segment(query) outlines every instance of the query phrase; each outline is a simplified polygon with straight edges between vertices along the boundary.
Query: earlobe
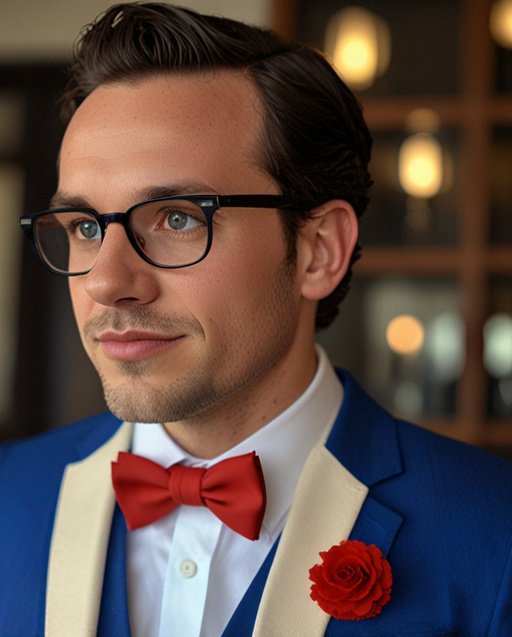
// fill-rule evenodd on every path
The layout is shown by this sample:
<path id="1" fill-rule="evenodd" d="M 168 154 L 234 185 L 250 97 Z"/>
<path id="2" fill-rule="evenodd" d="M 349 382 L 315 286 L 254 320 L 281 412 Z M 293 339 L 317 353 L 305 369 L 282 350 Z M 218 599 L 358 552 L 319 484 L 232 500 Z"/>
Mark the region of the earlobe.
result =
<path id="1" fill-rule="evenodd" d="M 319 300 L 326 297 L 335 289 L 346 273 L 358 238 L 358 224 L 357 217 L 353 208 L 349 203 L 343 200 L 332 200 L 323 204 L 313 211 L 311 218 L 300 232 L 301 239 L 307 247 L 304 251 L 305 259 L 303 266 L 302 296 L 310 300 Z"/>

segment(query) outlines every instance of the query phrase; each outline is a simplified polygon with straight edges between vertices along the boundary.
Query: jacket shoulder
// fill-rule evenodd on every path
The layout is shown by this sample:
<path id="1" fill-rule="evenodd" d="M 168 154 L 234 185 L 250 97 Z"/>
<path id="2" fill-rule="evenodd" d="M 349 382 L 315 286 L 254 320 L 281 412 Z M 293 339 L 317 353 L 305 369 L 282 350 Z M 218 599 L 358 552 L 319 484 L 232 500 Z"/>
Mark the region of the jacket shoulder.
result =
<path id="1" fill-rule="evenodd" d="M 0 631 L 2 635 L 43 635 L 44 610 L 48 553 L 52 534 L 54 517 L 63 473 L 67 465 L 88 455 L 114 434 L 121 422 L 109 414 L 102 414 L 28 439 L 8 441 L 0 446 L 0 572 L 10 575 L 0 586 Z"/>
<path id="2" fill-rule="evenodd" d="M 7 441 L 0 444 L 0 501 L 6 494 L 11 484 L 16 492 L 26 483 L 32 483 L 32 489 L 37 490 L 55 480 L 59 481 L 65 466 L 87 456 L 109 439 L 122 423 L 110 413 L 104 413 L 25 439 Z"/>
<path id="3" fill-rule="evenodd" d="M 452 510 L 471 511 L 475 515 L 497 517 L 503 522 L 505 518 L 509 518 L 512 525 L 512 511 L 510 504 L 512 493 L 512 463 L 481 448 L 442 436 L 402 421 L 396 421 L 405 472 L 443 496 L 446 502 L 450 502 Z"/>

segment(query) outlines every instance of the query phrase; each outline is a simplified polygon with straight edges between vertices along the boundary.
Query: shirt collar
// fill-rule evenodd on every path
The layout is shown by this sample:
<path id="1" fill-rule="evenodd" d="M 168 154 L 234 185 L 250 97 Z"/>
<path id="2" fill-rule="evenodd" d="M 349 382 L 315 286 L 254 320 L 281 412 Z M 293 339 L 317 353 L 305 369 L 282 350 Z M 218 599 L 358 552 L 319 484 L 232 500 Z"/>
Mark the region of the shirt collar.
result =
<path id="1" fill-rule="evenodd" d="M 181 462 L 190 466 L 198 464 L 208 466 L 227 458 L 255 451 L 260 458 L 263 470 L 267 492 L 267 504 L 262 531 L 268 533 L 272 540 L 281 531 L 297 485 L 301 471 L 313 446 L 322 439 L 334 423 L 343 399 L 343 388 L 323 349 L 317 345 L 318 364 L 316 374 L 304 393 L 281 414 L 247 438 L 218 457 L 206 460 L 190 456 L 173 441 L 160 424 L 135 423 L 132 447 L 133 452 L 166 466 Z"/>

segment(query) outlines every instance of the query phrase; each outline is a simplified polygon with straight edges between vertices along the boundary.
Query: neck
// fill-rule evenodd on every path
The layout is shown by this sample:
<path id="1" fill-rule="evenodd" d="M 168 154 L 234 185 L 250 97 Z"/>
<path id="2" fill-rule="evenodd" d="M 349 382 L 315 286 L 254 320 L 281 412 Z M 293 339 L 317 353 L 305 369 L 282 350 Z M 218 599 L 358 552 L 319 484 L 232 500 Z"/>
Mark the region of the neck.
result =
<path id="1" fill-rule="evenodd" d="M 317 366 L 315 351 L 312 346 L 300 356 L 300 360 L 290 361 L 286 359 L 282 361 L 263 377 L 252 382 L 233 396 L 229 396 L 192 418 L 182 421 L 164 424 L 166 431 L 183 450 L 196 457 L 206 459 L 213 458 L 229 450 L 269 423 L 290 406 L 306 389 L 314 377 Z"/>

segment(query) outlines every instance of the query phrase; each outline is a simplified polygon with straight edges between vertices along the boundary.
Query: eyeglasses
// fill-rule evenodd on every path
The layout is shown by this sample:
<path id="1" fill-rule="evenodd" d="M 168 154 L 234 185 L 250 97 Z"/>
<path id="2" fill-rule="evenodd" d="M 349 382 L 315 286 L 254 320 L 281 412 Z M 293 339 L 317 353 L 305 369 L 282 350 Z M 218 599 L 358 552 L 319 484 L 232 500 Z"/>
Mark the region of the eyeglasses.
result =
<path id="1" fill-rule="evenodd" d="M 178 195 L 147 200 L 133 205 L 125 212 L 101 214 L 90 208 L 60 208 L 33 213 L 20 218 L 20 224 L 45 266 L 54 273 L 66 276 L 84 275 L 90 272 L 96 262 L 107 227 L 111 223 L 119 223 L 123 226 L 131 244 L 139 256 L 145 261 L 159 268 L 183 268 L 197 263 L 206 257 L 211 247 L 213 230 L 212 221 L 214 213 L 221 207 L 254 208 L 283 208 L 291 205 L 291 201 L 286 197 L 279 195 Z"/>

